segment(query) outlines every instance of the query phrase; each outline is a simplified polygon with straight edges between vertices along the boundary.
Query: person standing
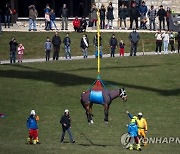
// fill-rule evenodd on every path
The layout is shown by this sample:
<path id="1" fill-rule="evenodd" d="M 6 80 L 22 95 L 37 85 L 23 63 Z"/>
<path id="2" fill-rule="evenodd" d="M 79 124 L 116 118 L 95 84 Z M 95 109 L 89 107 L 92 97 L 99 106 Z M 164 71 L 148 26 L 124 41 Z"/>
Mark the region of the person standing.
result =
<path id="1" fill-rule="evenodd" d="M 137 29 L 133 29 L 133 32 L 130 33 L 129 38 L 131 42 L 131 47 L 130 56 L 134 55 L 135 56 L 136 56 L 137 48 L 140 37 L 139 33 L 135 30 Z"/>
<path id="2" fill-rule="evenodd" d="M 61 8 L 60 15 L 62 19 L 62 26 L 61 30 L 64 30 L 64 24 L 65 26 L 65 30 L 68 30 L 68 15 L 69 17 L 68 9 L 66 5 L 67 4 L 63 4 L 63 7 Z"/>
<path id="3" fill-rule="evenodd" d="M 147 6 L 146 6 L 144 1 L 143 1 L 141 6 L 139 7 L 140 21 L 141 21 L 140 24 L 140 29 L 147 29 L 146 25 L 147 24 L 142 21 L 146 18 L 147 10 L 148 12 Z"/>
<path id="4" fill-rule="evenodd" d="M 56 15 L 53 9 L 52 9 L 50 13 L 50 23 L 51 21 L 50 26 L 52 30 L 52 25 L 54 25 L 54 27 L 57 31 L 58 29 L 55 22 L 56 16 Z"/>
<path id="5" fill-rule="evenodd" d="M 51 30 L 51 26 L 50 13 L 46 12 L 48 13 L 45 13 L 45 24 L 46 22 L 45 30 Z"/>
<path id="6" fill-rule="evenodd" d="M 2 32 L 2 24 L 1 26 L 2 18 L 2 10 L 0 8 L 0 35 Z"/>
<path id="7" fill-rule="evenodd" d="M 49 4 L 46 5 L 46 8 L 44 9 L 44 14 L 45 14 L 45 27 L 46 27 L 45 30 L 48 30 L 46 29 L 48 27 L 49 23 L 48 23 L 49 22 L 49 17 L 46 16 L 49 15 L 51 11 L 51 8 L 50 8 Z M 47 18 L 48 18 L 48 21 Z M 49 29 L 50 29 L 50 26 Z M 48 24 L 48 25 L 47 25 Z"/>
<path id="8" fill-rule="evenodd" d="M 167 7 L 166 14 L 166 20 L 168 32 L 170 30 L 169 19 L 171 15 L 171 11 L 170 7 Z"/>
<path id="9" fill-rule="evenodd" d="M 98 50 L 98 35 L 96 34 L 93 38 L 93 44 L 95 48 L 96 53 Z M 102 51 L 102 38 L 100 34 L 99 39 L 99 47 L 101 53 Z"/>
<path id="10" fill-rule="evenodd" d="M 136 8 L 136 4 L 134 1 L 132 4 L 132 8 L 131 6 L 129 13 L 130 17 L 130 29 L 132 29 L 133 21 L 135 21 L 136 27 L 137 30 L 138 28 L 138 21 L 139 11 L 137 7 Z"/>
<path id="11" fill-rule="evenodd" d="M 90 9 L 91 15 L 92 29 L 95 29 L 97 24 L 97 9 L 95 4 L 93 4 L 91 10 Z"/>
<path id="12" fill-rule="evenodd" d="M 49 61 L 50 57 L 50 53 L 52 48 L 52 45 L 50 40 L 48 36 L 46 39 L 46 41 L 44 45 L 46 56 L 46 61 Z"/>
<path id="13" fill-rule="evenodd" d="M 158 49 L 159 50 L 159 54 L 161 54 L 162 42 L 163 39 L 161 31 L 159 31 L 155 34 L 156 40 L 156 53 L 154 54 L 157 54 L 158 53 Z"/>
<path id="14" fill-rule="evenodd" d="M 68 132 L 71 143 L 75 143 L 75 139 L 74 141 L 73 136 L 71 130 L 71 120 L 70 116 L 69 111 L 67 108 L 64 112 L 64 115 L 61 117 L 60 122 L 61 126 L 62 124 L 62 133 L 61 137 L 60 142 L 63 143 L 66 131 Z"/>
<path id="15" fill-rule="evenodd" d="M 147 15 L 148 13 L 149 20 L 150 30 L 152 30 L 152 23 L 153 25 L 153 30 L 155 31 L 156 30 L 156 26 L 155 21 L 157 13 L 155 8 L 154 10 L 154 6 L 152 5 L 151 4 L 151 9 L 149 9 Z"/>
<path id="16" fill-rule="evenodd" d="M 82 50 L 84 59 L 88 57 L 88 50 L 89 44 L 89 40 L 86 34 L 83 34 L 83 37 L 81 39 L 80 46 Z"/>
<path id="17" fill-rule="evenodd" d="M 18 49 L 18 63 L 20 63 L 21 62 L 22 64 L 22 60 L 25 48 L 24 47 L 22 44 L 19 44 Z"/>
<path id="18" fill-rule="evenodd" d="M 18 43 L 17 43 L 15 38 L 13 37 L 11 41 L 9 42 L 10 48 L 10 63 L 13 63 L 11 62 L 16 63 L 16 54 Z"/>
<path id="19" fill-rule="evenodd" d="M 38 15 L 38 13 L 34 5 L 30 5 L 29 8 L 29 31 L 34 30 L 32 31 L 37 31 L 36 26 L 36 19 Z"/>
<path id="20" fill-rule="evenodd" d="M 179 31 L 176 37 L 176 38 L 178 42 L 178 54 L 180 50 L 180 31 Z"/>
<path id="21" fill-rule="evenodd" d="M 114 8 L 112 5 L 112 2 L 109 2 L 109 4 L 107 8 L 107 16 L 108 24 L 106 25 L 108 25 L 107 29 L 113 29 L 113 24 L 114 16 L 113 12 Z"/>
<path id="22" fill-rule="evenodd" d="M 158 9 L 157 15 L 159 18 L 159 28 L 161 32 L 162 28 L 162 22 L 163 24 L 163 30 L 165 30 L 165 23 L 166 11 L 164 10 L 162 5 L 161 4 L 159 11 Z"/>
<path id="23" fill-rule="evenodd" d="M 125 7 L 123 3 L 121 7 L 120 5 L 119 12 L 120 26 L 121 27 L 118 29 L 122 29 L 122 22 L 123 20 L 124 24 L 125 29 L 127 29 L 126 24 L 126 19 L 128 12 L 127 13 L 127 8 L 126 5 Z"/>
<path id="24" fill-rule="evenodd" d="M 175 46 L 174 48 L 175 40 L 175 35 L 172 30 L 169 35 L 169 41 L 171 48 L 171 52 L 172 54 L 174 50 L 175 53 Z"/>
<path id="25" fill-rule="evenodd" d="M 70 47 L 71 43 L 71 40 L 69 36 L 69 33 L 67 33 L 66 36 L 63 41 L 64 44 L 65 54 L 66 61 L 68 58 L 68 56 L 71 61 L 71 51 Z"/>
<path id="26" fill-rule="evenodd" d="M 58 36 L 58 32 L 56 32 L 52 39 L 52 42 L 54 50 L 53 56 L 53 60 L 58 60 L 59 58 L 59 54 L 61 42 L 61 39 L 59 35 Z"/>
<path id="27" fill-rule="evenodd" d="M 8 22 L 8 28 L 10 28 L 10 24 L 11 16 L 12 13 L 10 5 L 7 3 L 4 9 L 4 14 L 5 28 L 6 28 Z"/>
<path id="28" fill-rule="evenodd" d="M 115 34 L 112 34 L 112 36 L 109 42 L 111 50 L 111 57 L 115 57 L 115 54 L 114 56 L 116 48 L 118 44 L 118 42 L 115 36 Z"/>
<path id="29" fill-rule="evenodd" d="M 105 27 L 105 18 L 106 10 L 104 4 L 102 4 L 100 10 L 99 9 L 100 15 L 100 25 L 101 29 L 104 29 Z"/>
<path id="30" fill-rule="evenodd" d="M 162 35 L 163 39 L 164 53 L 164 54 L 168 54 L 168 48 L 169 40 L 169 36 L 168 31 L 164 32 Z"/>
<path id="31" fill-rule="evenodd" d="M 120 51 L 119 49 L 120 56 L 124 56 L 124 52 L 125 44 L 122 39 L 119 43 L 119 47 Z"/>

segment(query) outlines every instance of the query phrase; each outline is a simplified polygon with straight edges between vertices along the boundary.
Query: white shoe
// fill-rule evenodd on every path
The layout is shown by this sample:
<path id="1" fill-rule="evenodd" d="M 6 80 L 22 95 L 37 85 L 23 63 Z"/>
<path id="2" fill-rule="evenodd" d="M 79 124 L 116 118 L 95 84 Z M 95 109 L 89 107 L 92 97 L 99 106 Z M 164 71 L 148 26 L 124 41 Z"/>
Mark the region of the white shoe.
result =
<path id="1" fill-rule="evenodd" d="M 176 53 L 176 51 L 173 52 Z"/>
<path id="2" fill-rule="evenodd" d="M 171 55 L 173 53 L 171 50 Z"/>
<path id="3" fill-rule="evenodd" d="M 157 55 L 157 51 L 155 54 Z"/>
<path id="4" fill-rule="evenodd" d="M 112 26 L 111 29 L 114 29 Z"/>
<path id="5" fill-rule="evenodd" d="M 121 30 L 123 28 L 120 27 L 119 29 Z"/>
<path id="6" fill-rule="evenodd" d="M 158 53 L 161 54 L 161 52 Z"/>
<path id="7" fill-rule="evenodd" d="M 124 29 L 127 30 L 127 28 Z"/>

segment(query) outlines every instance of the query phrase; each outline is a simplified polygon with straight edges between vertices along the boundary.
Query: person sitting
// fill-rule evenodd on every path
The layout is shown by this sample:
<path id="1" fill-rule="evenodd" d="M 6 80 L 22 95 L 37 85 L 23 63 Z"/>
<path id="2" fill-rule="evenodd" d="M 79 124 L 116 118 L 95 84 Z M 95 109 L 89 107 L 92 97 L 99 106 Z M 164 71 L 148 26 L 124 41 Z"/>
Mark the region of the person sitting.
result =
<path id="1" fill-rule="evenodd" d="M 86 31 L 87 23 L 85 16 L 84 18 L 83 16 L 80 22 L 80 27 L 82 32 L 85 32 Z"/>
<path id="2" fill-rule="evenodd" d="M 74 20 L 73 21 L 74 30 L 77 32 L 79 32 L 80 28 L 80 21 L 77 16 L 76 16 Z"/>

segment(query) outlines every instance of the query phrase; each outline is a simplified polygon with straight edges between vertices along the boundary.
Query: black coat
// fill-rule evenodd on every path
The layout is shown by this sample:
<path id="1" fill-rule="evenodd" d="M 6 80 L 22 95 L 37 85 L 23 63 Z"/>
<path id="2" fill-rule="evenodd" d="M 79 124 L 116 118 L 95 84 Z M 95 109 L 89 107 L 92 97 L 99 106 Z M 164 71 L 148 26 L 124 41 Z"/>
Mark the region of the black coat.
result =
<path id="1" fill-rule="evenodd" d="M 89 47 L 89 40 L 86 36 L 85 40 L 86 39 L 88 45 L 87 47 L 82 37 L 82 40 L 81 38 L 80 46 L 83 50 L 84 49 Z"/>
<path id="2" fill-rule="evenodd" d="M 111 37 L 110 42 L 109 41 L 110 46 L 113 46 L 114 47 L 118 45 L 118 42 L 116 38 Z"/>
<path id="3" fill-rule="evenodd" d="M 137 7 L 131 7 L 129 13 L 130 18 L 138 18 L 139 15 L 139 11 Z"/>
<path id="4" fill-rule="evenodd" d="M 62 124 L 62 126 L 64 129 L 68 129 L 71 126 L 71 120 L 70 120 L 70 116 L 69 115 L 68 116 L 67 115 L 64 115 L 61 117 L 60 122 Z M 66 124 L 64 125 L 64 124 Z M 66 125 L 66 126 L 65 126 Z"/>
<path id="5" fill-rule="evenodd" d="M 163 9 L 159 9 L 157 13 L 157 16 L 159 16 L 159 20 L 164 20 L 164 19 L 166 16 L 166 11 Z"/>
<path id="6" fill-rule="evenodd" d="M 18 43 L 14 41 L 10 41 L 9 43 L 10 47 L 10 51 L 16 51 L 17 49 Z"/>
<path id="7" fill-rule="evenodd" d="M 115 8 L 108 6 L 107 11 L 107 19 L 109 20 L 113 20 L 114 19 L 113 10 Z"/>
<path id="8" fill-rule="evenodd" d="M 128 13 L 127 8 L 119 8 L 119 13 L 118 11 L 119 18 L 124 19 L 127 17 Z"/>
<path id="9" fill-rule="evenodd" d="M 98 37 L 95 35 L 93 39 L 93 44 L 96 46 L 98 46 Z M 99 42 L 100 47 L 102 45 L 101 41 L 102 43 L 102 37 L 100 35 Z"/>
<path id="10" fill-rule="evenodd" d="M 106 19 L 105 18 L 106 9 L 104 8 L 102 8 L 99 10 L 100 14 L 100 19 L 102 20 Z"/>
<path id="11" fill-rule="evenodd" d="M 60 47 L 61 43 L 61 38 L 60 37 L 55 35 L 52 39 L 52 44 L 57 47 Z"/>
<path id="12" fill-rule="evenodd" d="M 129 38 L 132 44 L 133 43 L 138 43 L 138 42 L 140 38 L 140 36 L 138 32 L 131 32 L 129 36 Z"/>

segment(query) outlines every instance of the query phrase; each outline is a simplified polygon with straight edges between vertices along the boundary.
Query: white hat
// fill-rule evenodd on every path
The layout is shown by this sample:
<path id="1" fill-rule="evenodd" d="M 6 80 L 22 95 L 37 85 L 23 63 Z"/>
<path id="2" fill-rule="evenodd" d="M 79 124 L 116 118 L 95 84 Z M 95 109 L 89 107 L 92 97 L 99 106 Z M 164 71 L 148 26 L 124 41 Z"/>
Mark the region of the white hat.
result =
<path id="1" fill-rule="evenodd" d="M 64 112 L 66 113 L 69 113 L 69 110 L 67 109 L 66 108 Z"/>
<path id="2" fill-rule="evenodd" d="M 31 110 L 31 113 L 29 114 L 34 115 L 36 114 L 35 111 L 36 110 Z"/>
<path id="3" fill-rule="evenodd" d="M 139 111 L 138 116 L 142 116 L 142 113 L 140 112 Z"/>

